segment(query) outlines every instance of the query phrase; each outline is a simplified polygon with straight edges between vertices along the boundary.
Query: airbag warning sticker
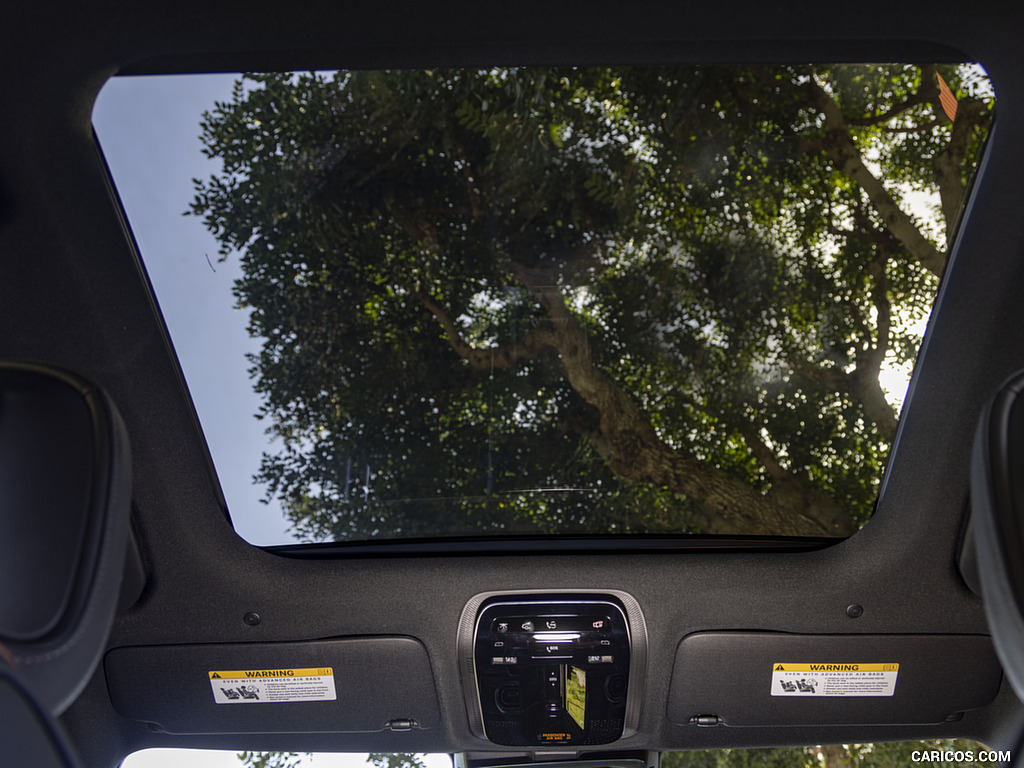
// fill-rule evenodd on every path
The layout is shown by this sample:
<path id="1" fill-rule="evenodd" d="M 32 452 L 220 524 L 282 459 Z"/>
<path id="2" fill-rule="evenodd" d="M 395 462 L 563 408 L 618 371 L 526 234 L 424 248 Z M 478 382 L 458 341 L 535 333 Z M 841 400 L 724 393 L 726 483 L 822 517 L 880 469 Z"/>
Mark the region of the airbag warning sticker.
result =
<path id="1" fill-rule="evenodd" d="M 870 697 L 888 697 L 894 695 L 898 675 L 899 665 L 895 663 L 877 663 L 871 664 L 839 663 L 802 664 L 781 662 L 773 664 L 771 696 Z"/>
<path id="2" fill-rule="evenodd" d="M 244 704 L 310 701 L 332 701 L 337 699 L 332 668 L 283 668 L 270 670 L 251 670 L 209 671 L 208 675 L 216 704 Z"/>

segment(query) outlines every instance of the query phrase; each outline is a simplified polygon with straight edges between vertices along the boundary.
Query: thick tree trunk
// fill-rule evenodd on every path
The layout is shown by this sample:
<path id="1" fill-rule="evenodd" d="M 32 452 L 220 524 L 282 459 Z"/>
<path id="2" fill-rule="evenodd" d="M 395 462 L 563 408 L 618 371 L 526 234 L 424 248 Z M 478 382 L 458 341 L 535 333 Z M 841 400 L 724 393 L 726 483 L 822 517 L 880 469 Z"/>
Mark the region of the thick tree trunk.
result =
<path id="1" fill-rule="evenodd" d="M 826 768 L 854 768 L 856 762 L 851 756 L 847 748 L 842 745 L 825 745 L 818 748 L 822 759 L 822 765 Z"/>
<path id="2" fill-rule="evenodd" d="M 566 304 L 558 286 L 543 285 L 522 269 L 516 275 L 548 313 L 548 323 L 537 326 L 519 342 L 490 349 L 474 348 L 462 338 L 449 314 L 427 293 L 418 294 L 425 307 L 440 321 L 452 349 L 475 368 L 508 367 L 549 347 L 557 351 L 567 380 L 577 394 L 599 413 L 600 434 L 587 435 L 614 473 L 627 480 L 659 484 L 694 500 L 704 510 L 704 532 L 725 535 L 846 536 L 857 530 L 851 516 L 826 494 L 780 466 L 763 445 L 753 452 L 768 467 L 773 487 L 765 494 L 740 478 L 676 446 L 666 443 L 634 399 L 596 365 L 591 355 L 587 335 Z"/>
<path id="3" fill-rule="evenodd" d="M 575 391 L 600 413 L 600 428 L 606 444 L 609 466 L 618 475 L 630 480 L 654 482 L 691 497 L 706 511 L 708 532 L 727 534 L 834 536 L 848 535 L 857 529 L 850 516 L 826 494 L 808 485 L 795 475 L 777 479 L 768 493 L 763 494 L 743 480 L 662 440 L 647 416 L 631 397 L 594 363 L 585 332 L 567 307 L 558 287 L 538 285 L 525 274 L 519 274 L 520 279 L 547 311 L 551 321 L 550 342 L 559 353 L 567 379 Z"/>

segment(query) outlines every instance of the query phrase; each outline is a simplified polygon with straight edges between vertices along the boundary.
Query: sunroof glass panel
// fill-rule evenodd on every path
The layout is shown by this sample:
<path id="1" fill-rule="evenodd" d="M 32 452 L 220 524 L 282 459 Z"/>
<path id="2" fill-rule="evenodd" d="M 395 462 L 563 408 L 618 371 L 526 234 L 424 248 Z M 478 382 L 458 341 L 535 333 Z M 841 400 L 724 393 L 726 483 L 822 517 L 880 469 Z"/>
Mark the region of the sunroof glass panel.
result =
<path id="1" fill-rule="evenodd" d="M 522 68 L 247 75 L 194 125 L 204 152 L 220 166 L 201 175 L 177 209 L 204 223 L 220 250 L 208 269 L 235 269 L 234 302 L 248 313 L 250 384 L 272 438 L 251 479 L 280 508 L 293 536 L 306 541 L 533 534 L 738 534 L 842 537 L 853 533 L 871 514 L 909 376 L 971 179 L 995 112 L 991 89 L 977 65 L 862 65 L 828 66 Z M 170 318 L 190 297 L 152 280 L 180 354 L 189 337 Z M 218 420 L 215 407 L 205 410 L 185 364 L 205 429 Z M 239 528 L 250 511 L 228 494 L 228 505 Z M 137 231 L 132 200 L 124 202 Z"/>

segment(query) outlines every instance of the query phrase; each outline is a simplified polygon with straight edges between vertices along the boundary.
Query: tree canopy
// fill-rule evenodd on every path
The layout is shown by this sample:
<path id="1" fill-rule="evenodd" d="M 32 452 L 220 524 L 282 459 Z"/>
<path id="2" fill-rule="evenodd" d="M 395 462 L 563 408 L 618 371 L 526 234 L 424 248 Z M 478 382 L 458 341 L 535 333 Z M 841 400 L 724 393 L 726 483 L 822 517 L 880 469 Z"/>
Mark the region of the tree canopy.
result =
<path id="1" fill-rule="evenodd" d="M 980 753 L 988 751 L 984 745 L 966 740 L 927 740 L 917 741 L 865 744 L 832 745 L 785 748 L 737 749 L 663 753 L 661 763 L 664 768 L 899 768 L 923 760 L 914 760 L 915 753 L 941 753 L 951 759 L 931 760 L 935 764 L 956 768 L 973 764 L 980 759 Z"/>
<path id="2" fill-rule="evenodd" d="M 920 741 L 779 748 L 704 750 L 662 753 L 661 760 L 663 768 L 901 768 L 914 761 L 915 753 L 925 752 L 949 755 L 952 759 L 931 762 L 945 766 L 967 766 L 979 762 L 979 753 L 988 751 L 984 745 L 966 740 L 928 740 Z M 238 754 L 241 765 L 247 768 L 300 768 L 309 753 L 266 753 L 247 752 Z M 425 768 L 425 763 L 418 755 L 407 753 L 372 753 L 366 757 L 369 768 Z"/>
<path id="3" fill-rule="evenodd" d="M 251 310 L 250 332 L 263 341 L 251 371 L 279 452 L 266 455 L 257 479 L 281 499 L 298 535 L 312 540 L 502 533 L 680 533 L 846 536 L 868 519 L 898 418 L 878 379 L 884 367 L 911 365 L 994 109 L 981 71 L 965 66 L 845 66 L 516 68 L 249 75 L 203 118 L 201 140 L 224 170 L 197 185 L 190 212 L 203 218 L 228 258 L 240 253 L 244 275 L 235 288 L 239 305 Z M 940 74 L 960 102 L 952 122 L 940 105 Z"/>

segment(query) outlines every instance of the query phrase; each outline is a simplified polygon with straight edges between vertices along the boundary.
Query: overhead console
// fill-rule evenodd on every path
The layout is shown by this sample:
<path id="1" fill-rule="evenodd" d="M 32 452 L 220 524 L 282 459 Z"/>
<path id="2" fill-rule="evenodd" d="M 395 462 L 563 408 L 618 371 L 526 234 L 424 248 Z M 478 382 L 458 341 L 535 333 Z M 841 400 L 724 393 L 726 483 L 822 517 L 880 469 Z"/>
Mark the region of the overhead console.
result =
<path id="1" fill-rule="evenodd" d="M 540 747 L 610 744 L 636 731 L 647 649 L 646 631 L 639 607 L 633 598 L 620 591 L 601 592 L 486 594 L 476 596 L 465 608 L 460 624 L 458 645 L 469 719 L 474 734 L 499 745 Z"/>

